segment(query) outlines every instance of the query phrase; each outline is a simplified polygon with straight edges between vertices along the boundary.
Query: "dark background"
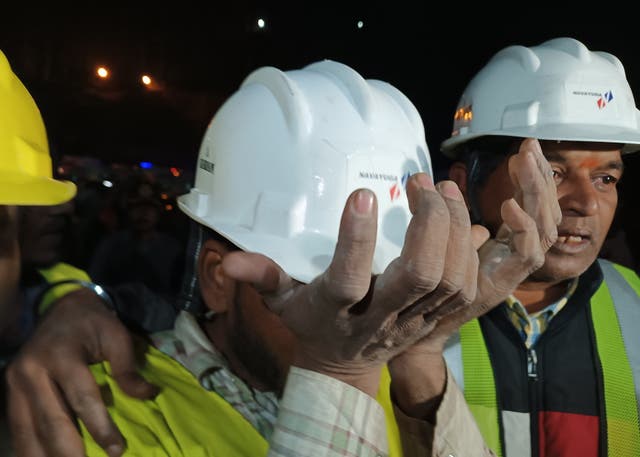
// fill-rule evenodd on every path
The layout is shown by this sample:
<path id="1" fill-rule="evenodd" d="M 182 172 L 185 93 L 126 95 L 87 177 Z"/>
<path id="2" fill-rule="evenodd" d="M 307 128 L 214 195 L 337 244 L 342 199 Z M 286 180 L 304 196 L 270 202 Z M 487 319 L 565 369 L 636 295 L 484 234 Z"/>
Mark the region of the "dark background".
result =
<path id="1" fill-rule="evenodd" d="M 437 179 L 445 177 L 448 164 L 439 152 L 439 144 L 448 137 L 453 112 L 466 83 L 497 51 L 510 44 L 534 45 L 551 38 L 569 36 L 579 39 L 591 49 L 611 52 L 622 60 L 634 93 L 640 93 L 640 51 L 635 14 L 628 9 L 632 4 L 601 3 L 593 5 L 559 3 L 546 4 L 516 2 L 499 4 L 446 2 L 442 3 L 387 1 L 264 2 L 227 0 L 202 3 L 183 2 L 118 4 L 101 2 L 70 6 L 58 3 L 3 5 L 0 9 L 0 47 L 41 108 L 54 155 L 92 157 L 107 163 L 138 163 L 142 160 L 187 171 L 194 166 L 199 144 L 207 124 L 217 109 L 251 71 L 266 64 L 285 70 L 297 68 L 326 57 L 349 65 L 366 77 L 388 81 L 406 94 L 422 114 Z M 624 226 L 628 234 L 636 235 L 640 226 L 635 205 L 638 159 L 624 158 L 630 164 L 622 184 L 624 198 L 620 205 L 627 213 L 617 218 L 612 233 Z M 99 80 L 94 72 L 99 64 L 109 67 L 112 77 L 105 81 Z M 143 72 L 155 78 L 154 91 L 139 83 Z M 267 22 L 264 30 L 256 27 L 259 16 Z M 356 25 L 360 19 L 365 24 L 360 30 Z"/>
<path id="2" fill-rule="evenodd" d="M 640 85 L 640 71 L 635 27 L 626 27 L 622 22 L 632 14 L 608 4 L 597 8 L 516 4 L 502 6 L 451 4 L 381 1 L 357 2 L 286 2 L 214 1 L 203 4 L 170 1 L 165 8 L 156 3 L 121 6 L 106 2 L 69 7 L 55 3 L 5 7 L 0 15 L 0 48 L 33 94 L 44 115 L 55 152 L 65 154 L 94 156 L 115 161 L 151 160 L 162 163 L 192 167 L 205 126 L 224 99 L 234 91 L 249 72 L 262 65 L 272 65 L 284 70 L 297 68 L 322 58 L 334 59 L 350 65 L 366 77 L 386 80 L 405 92 L 421 111 L 436 169 L 446 165 L 438 152 L 439 143 L 448 136 L 453 110 L 466 83 L 494 52 L 510 44 L 533 45 L 557 36 L 574 36 L 591 48 L 613 52 L 623 61 L 634 90 Z M 140 74 L 148 73 L 157 81 L 159 90 L 151 91 L 139 84 Z M 110 67 L 112 76 L 108 81 L 97 81 L 94 68 L 100 64 Z M 259 30 L 256 18 L 263 17 L 268 25 Z M 355 27 L 358 20 L 365 22 L 362 30 Z"/>

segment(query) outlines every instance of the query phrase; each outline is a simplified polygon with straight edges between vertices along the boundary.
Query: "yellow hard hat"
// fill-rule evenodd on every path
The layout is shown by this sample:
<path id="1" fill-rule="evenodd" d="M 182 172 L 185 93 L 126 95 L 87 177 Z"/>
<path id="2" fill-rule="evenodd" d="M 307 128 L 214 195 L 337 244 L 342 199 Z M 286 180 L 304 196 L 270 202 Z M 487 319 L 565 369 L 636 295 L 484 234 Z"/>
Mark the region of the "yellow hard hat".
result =
<path id="1" fill-rule="evenodd" d="M 23 84 L 13 72 L 4 53 L 0 50 L 0 205 L 54 205 L 66 202 L 75 196 L 76 188 L 72 182 L 55 180 L 52 176 L 52 163 L 49 151 L 47 136 L 43 120 L 37 105 Z"/>

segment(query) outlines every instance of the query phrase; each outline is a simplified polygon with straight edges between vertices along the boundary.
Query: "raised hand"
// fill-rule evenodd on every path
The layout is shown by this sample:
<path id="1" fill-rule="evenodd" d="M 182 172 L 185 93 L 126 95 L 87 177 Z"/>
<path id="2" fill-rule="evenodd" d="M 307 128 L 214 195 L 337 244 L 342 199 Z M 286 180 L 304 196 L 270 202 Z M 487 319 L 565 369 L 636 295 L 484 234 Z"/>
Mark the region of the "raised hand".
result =
<path id="1" fill-rule="evenodd" d="M 503 222 L 495 238 L 487 239 L 486 229 L 478 226 L 472 227 L 474 245 L 479 248 L 478 253 L 479 264 L 476 297 L 469 306 L 459 308 L 438 321 L 436 327 L 427 336 L 394 359 L 389 363 L 395 396 L 405 412 L 416 417 L 424 417 L 433 412 L 433 399 L 443 392 L 445 373 L 442 351 L 447 339 L 464 323 L 485 313 L 503 301 L 518 285 L 543 264 L 546 252 L 557 239 L 557 226 L 562 218 L 551 168 L 544 156 L 537 140 L 529 139 L 522 142 L 518 153 L 509 158 L 509 171 L 515 190 L 515 197 L 502 203 L 501 213 Z"/>
<path id="2" fill-rule="evenodd" d="M 377 230 L 377 208 L 375 196 L 369 191 L 362 189 L 354 192 L 347 201 L 341 222 L 338 241 L 333 259 L 327 270 L 308 285 L 297 284 L 270 260 L 256 254 L 235 252 L 225 258 L 223 268 L 232 278 L 253 283 L 262 293 L 268 306 L 277 313 L 298 337 L 299 347 L 296 365 L 323 373 L 349 383 L 372 395 L 376 393 L 381 365 L 432 331 L 439 319 L 457 309 L 468 307 L 475 299 L 478 273 L 478 256 L 472 242 L 468 212 L 460 192 L 453 182 L 444 182 L 435 187 L 428 175 L 420 173 L 411 177 L 407 184 L 407 194 L 413 216 L 408 227 L 402 252 L 381 275 L 372 276 L 371 269 Z"/>

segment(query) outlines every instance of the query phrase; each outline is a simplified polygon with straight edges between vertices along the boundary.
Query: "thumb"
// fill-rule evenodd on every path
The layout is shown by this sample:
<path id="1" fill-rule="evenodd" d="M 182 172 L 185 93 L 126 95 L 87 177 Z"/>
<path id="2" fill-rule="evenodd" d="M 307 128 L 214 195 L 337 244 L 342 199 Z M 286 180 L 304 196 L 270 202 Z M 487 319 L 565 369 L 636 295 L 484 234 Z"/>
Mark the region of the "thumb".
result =
<path id="1" fill-rule="evenodd" d="M 471 237 L 473 246 L 476 251 L 490 238 L 490 234 L 487 228 L 481 225 L 475 224 L 471 226 Z"/>
<path id="2" fill-rule="evenodd" d="M 123 392 L 132 397 L 140 399 L 150 399 L 156 396 L 158 392 L 158 388 L 144 379 L 138 371 L 133 341 L 129 333 L 125 328 L 121 329 L 119 337 L 115 338 L 102 339 L 102 352 L 105 360 L 110 362 L 113 377 Z"/>
<path id="3" fill-rule="evenodd" d="M 249 283 L 255 288 L 272 311 L 279 315 L 283 312 L 284 302 L 290 297 L 298 283 L 285 273 L 277 263 L 262 254 L 238 251 L 234 251 L 224 257 L 222 265 L 224 271 L 232 280 Z"/>

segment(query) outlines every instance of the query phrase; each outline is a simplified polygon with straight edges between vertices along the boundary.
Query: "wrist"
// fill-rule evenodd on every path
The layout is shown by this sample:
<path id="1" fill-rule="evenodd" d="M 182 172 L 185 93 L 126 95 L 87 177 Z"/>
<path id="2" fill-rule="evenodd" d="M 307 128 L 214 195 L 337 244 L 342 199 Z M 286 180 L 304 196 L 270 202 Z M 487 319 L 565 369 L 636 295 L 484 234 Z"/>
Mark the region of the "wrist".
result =
<path id="1" fill-rule="evenodd" d="M 398 357 L 389 363 L 391 378 L 391 395 L 397 405 L 407 416 L 427 421 L 434 422 L 436 413 L 439 407 L 446 388 L 447 380 L 446 364 L 441 354 L 435 355 L 420 354 L 420 357 Z"/>
<path id="2" fill-rule="evenodd" d="M 297 355 L 293 364 L 294 366 L 325 375 L 356 388 L 374 398 L 376 397 L 378 391 L 382 366 L 358 365 L 343 364 L 325 361 L 320 361 L 314 358 Z"/>
<path id="3" fill-rule="evenodd" d="M 68 295 L 81 292 L 78 291 L 90 291 L 99 298 L 104 307 L 112 312 L 116 312 L 115 302 L 107 291 L 101 286 L 93 282 L 74 278 L 57 281 L 47 284 L 45 288 L 39 292 L 36 302 L 38 305 L 40 314 L 44 314 L 48 309 L 50 305 L 45 306 L 46 302 L 43 298 L 51 294 L 56 295 L 55 290 L 60 288 L 61 290 L 56 300 L 54 297 L 54 302 L 64 299 Z"/>

